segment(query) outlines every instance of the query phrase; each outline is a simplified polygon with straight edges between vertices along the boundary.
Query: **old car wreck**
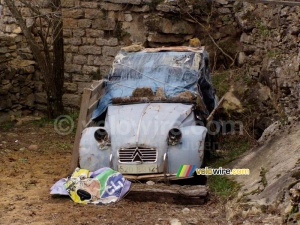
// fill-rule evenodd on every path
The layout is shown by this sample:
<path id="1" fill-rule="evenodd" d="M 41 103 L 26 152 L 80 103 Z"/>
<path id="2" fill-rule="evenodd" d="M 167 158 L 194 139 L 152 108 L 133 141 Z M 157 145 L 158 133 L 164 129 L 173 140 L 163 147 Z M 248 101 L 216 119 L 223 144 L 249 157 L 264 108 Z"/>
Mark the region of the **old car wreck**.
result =
<path id="1" fill-rule="evenodd" d="M 206 135 L 207 137 L 206 119 L 216 106 L 216 101 L 210 75 L 208 54 L 203 47 L 199 48 L 185 47 L 175 47 L 148 48 L 135 52 L 121 50 L 115 58 L 111 70 L 104 80 L 93 82 L 92 87 L 84 90 L 75 143 L 72 162 L 73 169 L 77 166 L 93 171 L 103 167 L 109 167 L 123 174 L 127 179 L 136 180 L 159 180 L 194 179 L 198 177 L 191 173 L 182 177 L 176 175 L 181 165 L 193 165 L 195 169 L 203 166 Z"/>

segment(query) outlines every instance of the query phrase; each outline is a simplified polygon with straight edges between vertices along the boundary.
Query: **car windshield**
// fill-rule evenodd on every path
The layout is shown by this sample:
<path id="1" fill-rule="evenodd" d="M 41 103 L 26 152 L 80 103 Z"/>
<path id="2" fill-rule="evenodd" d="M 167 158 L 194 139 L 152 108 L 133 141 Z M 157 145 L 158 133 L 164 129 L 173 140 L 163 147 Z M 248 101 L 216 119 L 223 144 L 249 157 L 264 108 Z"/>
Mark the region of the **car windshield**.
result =
<path id="1" fill-rule="evenodd" d="M 113 101 L 116 98 L 127 98 L 132 97 L 133 92 L 138 88 L 150 88 L 154 94 L 159 88 L 163 90 L 166 99 L 173 99 L 181 93 L 188 91 L 195 94 L 199 94 L 198 87 L 197 85 L 205 66 L 202 59 L 204 53 L 187 51 L 183 52 L 164 51 L 162 52 L 129 52 L 121 51 L 115 58 L 112 68 L 105 81 L 105 93 L 99 102 L 97 109 L 93 112 L 93 119 L 94 119 L 101 115 Z"/>

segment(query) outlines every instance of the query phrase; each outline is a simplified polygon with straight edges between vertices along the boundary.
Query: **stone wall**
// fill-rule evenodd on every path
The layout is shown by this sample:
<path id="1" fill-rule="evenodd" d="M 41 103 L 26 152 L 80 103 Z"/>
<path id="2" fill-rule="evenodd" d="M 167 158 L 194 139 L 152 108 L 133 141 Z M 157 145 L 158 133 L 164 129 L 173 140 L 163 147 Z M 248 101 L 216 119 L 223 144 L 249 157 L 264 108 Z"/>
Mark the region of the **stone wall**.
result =
<path id="1" fill-rule="evenodd" d="M 115 56 L 122 46 L 126 46 L 135 43 L 142 44 L 147 47 L 178 45 L 188 44 L 188 40 L 196 35 L 199 30 L 197 24 L 186 14 L 182 14 L 183 11 L 188 10 L 192 15 L 201 16 L 202 13 L 198 6 L 193 8 L 190 4 L 187 9 L 182 9 L 173 1 L 169 0 L 165 2 L 154 0 L 101 0 L 97 1 L 81 0 L 67 0 L 62 1 L 63 11 L 65 54 L 65 91 L 64 100 L 66 108 L 78 108 L 80 101 L 80 95 L 85 87 L 89 86 L 92 79 L 99 79 L 106 75 L 110 67 Z M 3 0 L 1 0 L 1 4 L 4 5 L 3 16 L 0 25 L 0 32 L 19 37 L 22 41 L 17 45 L 17 49 L 25 47 L 26 43 L 20 29 L 16 24 L 9 11 L 5 6 Z M 42 110 L 46 110 L 46 96 L 43 91 L 41 75 L 39 71 L 35 69 L 34 74 L 35 79 L 34 82 L 40 85 L 35 85 L 34 94 L 35 98 L 34 102 L 37 109 Z M 25 12 L 27 24 L 32 24 L 32 16 L 27 8 L 23 7 L 21 12 Z M 43 6 L 47 7 L 47 1 L 41 1 Z"/>
<path id="2" fill-rule="evenodd" d="M 23 48 L 19 47 L 22 37 L 14 35 L 9 36 L 5 35 L 0 35 L 0 100 L 0 111 L 5 110 L 11 109 L 12 111 L 16 111 L 22 109 L 26 109 L 31 110 L 34 106 L 35 103 L 34 90 L 38 89 L 37 84 L 33 81 L 35 68 L 34 70 L 35 61 L 32 60 L 33 58 L 28 48 Z"/>
<path id="3" fill-rule="evenodd" d="M 277 109 L 282 108 L 283 112 L 288 116 L 292 116 L 299 115 L 300 105 L 300 53 L 299 49 L 300 37 L 300 29 L 299 24 L 300 12 L 299 7 L 295 6 L 252 4 L 245 2 L 236 4 L 236 19 L 243 31 L 240 40 L 243 46 L 242 50 L 239 54 L 238 61 L 240 65 L 245 65 L 249 67 L 248 74 L 252 79 L 256 80 L 269 87 L 272 95 L 271 98 L 277 102 Z"/>
<path id="4" fill-rule="evenodd" d="M 219 46 L 231 57 L 236 59 L 236 65 L 247 69 L 245 74 L 269 88 L 276 102 L 282 103 L 282 110 L 288 115 L 294 115 L 299 108 L 299 52 L 298 48 L 299 38 L 298 32 L 299 12 L 298 7 L 290 7 L 247 3 L 243 1 L 225 0 L 205 1 L 191 0 L 179 1 L 167 0 L 163 1 L 151 0 L 63 0 L 63 12 L 65 51 L 65 90 L 64 101 L 67 108 L 78 108 L 83 88 L 89 86 L 92 79 L 99 79 L 106 75 L 114 57 L 121 47 L 136 43 L 142 44 L 147 47 L 178 45 L 187 45 L 190 38 L 198 37 L 203 45 L 207 46 L 212 62 L 212 68 L 223 68 L 228 69 L 233 63 L 220 51 Z M 17 56 L 30 61 L 32 57 L 20 30 L 11 17 L 10 13 L 5 6 L 0 24 L 0 32 L 17 37 L 20 41 L 16 43 Z M 40 72 L 34 67 L 33 79 L 34 106 L 38 109 L 42 110 L 46 108 L 46 100 Z M 27 49 L 20 55 L 19 49 Z M 29 15 L 27 23 L 31 24 L 31 19 Z M 41 0 L 46 6 L 48 1 Z M 218 45 L 213 44 L 211 37 Z"/>

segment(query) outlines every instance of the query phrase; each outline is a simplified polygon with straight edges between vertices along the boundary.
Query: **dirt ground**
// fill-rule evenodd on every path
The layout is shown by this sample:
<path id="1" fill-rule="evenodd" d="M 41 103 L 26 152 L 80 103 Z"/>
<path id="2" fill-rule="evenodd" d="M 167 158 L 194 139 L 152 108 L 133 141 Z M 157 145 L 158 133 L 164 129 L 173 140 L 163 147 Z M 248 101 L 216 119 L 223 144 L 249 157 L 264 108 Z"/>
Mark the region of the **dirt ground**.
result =
<path id="1" fill-rule="evenodd" d="M 223 202 L 212 196 L 208 202 L 204 205 L 198 206 L 191 206 L 162 203 L 150 202 L 135 202 L 125 199 L 115 204 L 106 206 L 82 205 L 74 203 L 69 197 L 56 197 L 50 196 L 49 191 L 50 187 L 58 180 L 68 175 L 69 165 L 74 138 L 74 134 L 63 136 L 56 133 L 50 123 L 42 126 L 35 124 L 17 126 L 0 128 L 0 189 L 2 194 L 2 198 L 0 202 L 0 225 L 17 224 L 50 224 L 79 225 L 95 224 L 177 224 L 174 219 L 178 219 L 182 224 L 270 224 L 264 222 L 262 216 L 250 218 L 249 223 L 245 223 L 245 219 L 241 218 L 232 223 L 227 222 Z"/>

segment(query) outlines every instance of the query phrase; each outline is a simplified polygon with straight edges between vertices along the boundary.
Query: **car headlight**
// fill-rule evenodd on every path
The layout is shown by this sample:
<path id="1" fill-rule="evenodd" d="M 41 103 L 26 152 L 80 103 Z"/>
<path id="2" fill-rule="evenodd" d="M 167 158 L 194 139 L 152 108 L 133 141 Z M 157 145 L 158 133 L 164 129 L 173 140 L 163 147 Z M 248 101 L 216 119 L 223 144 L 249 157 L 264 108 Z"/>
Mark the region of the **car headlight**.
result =
<path id="1" fill-rule="evenodd" d="M 95 139 L 99 142 L 108 142 L 106 143 L 110 142 L 108 133 L 107 132 L 104 128 L 100 128 L 96 130 L 94 134 Z"/>
<path id="2" fill-rule="evenodd" d="M 169 132 L 168 137 L 168 144 L 170 145 L 174 145 L 178 144 L 181 140 L 182 136 L 182 131 L 181 133 L 180 129 L 176 128 L 172 128 Z"/>

